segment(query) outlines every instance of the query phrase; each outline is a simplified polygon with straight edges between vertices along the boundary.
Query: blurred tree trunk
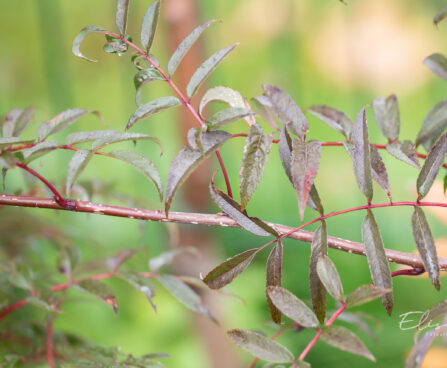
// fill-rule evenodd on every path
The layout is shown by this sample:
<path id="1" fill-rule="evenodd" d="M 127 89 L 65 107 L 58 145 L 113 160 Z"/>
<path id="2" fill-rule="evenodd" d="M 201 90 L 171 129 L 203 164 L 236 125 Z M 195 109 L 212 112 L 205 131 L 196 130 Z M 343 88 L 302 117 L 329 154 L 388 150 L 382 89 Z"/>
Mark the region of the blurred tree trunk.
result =
<path id="1" fill-rule="evenodd" d="M 196 314 L 195 320 L 198 332 L 207 348 L 212 367 L 219 368 L 237 367 L 238 365 L 233 348 L 226 336 L 225 327 L 215 325 L 203 317 Z M 168 38 L 170 53 L 174 51 L 182 40 L 199 24 L 197 0 L 165 0 L 165 13 L 169 27 Z M 207 210 L 209 206 L 209 199 L 208 188 L 211 171 L 211 160 L 207 160 L 191 175 L 183 187 L 184 191 L 185 201 L 192 211 L 202 212 Z M 181 226 L 179 246 L 191 245 L 197 247 L 201 255 L 200 264 L 200 269 L 209 269 L 219 261 L 216 255 L 216 241 L 211 236 L 207 229 L 187 226 Z M 190 77 L 199 66 L 204 59 L 200 41 L 197 42 L 182 61 L 174 77 L 176 83 L 182 91 L 185 91 Z M 185 108 L 177 110 L 180 115 L 178 120 L 180 125 L 179 130 L 185 138 L 188 130 L 194 127 L 198 127 L 198 123 Z M 186 257 L 177 262 L 176 267 L 184 273 L 197 276 L 197 259 L 189 263 Z M 202 296 L 205 302 L 216 315 L 219 320 L 220 315 L 218 297 L 210 292 L 204 292 Z"/>

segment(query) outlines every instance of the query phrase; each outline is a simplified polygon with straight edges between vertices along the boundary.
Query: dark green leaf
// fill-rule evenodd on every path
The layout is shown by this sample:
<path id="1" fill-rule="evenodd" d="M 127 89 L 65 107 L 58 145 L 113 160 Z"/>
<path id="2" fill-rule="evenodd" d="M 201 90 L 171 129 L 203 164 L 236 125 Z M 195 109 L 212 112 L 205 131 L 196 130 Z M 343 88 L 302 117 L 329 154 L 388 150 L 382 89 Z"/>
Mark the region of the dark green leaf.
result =
<path id="1" fill-rule="evenodd" d="M 164 97 L 158 98 L 143 105 L 138 108 L 135 112 L 130 118 L 126 126 L 126 130 L 130 129 L 135 123 L 141 120 L 158 113 L 172 107 L 176 106 L 181 105 L 181 101 L 177 98 L 172 96 L 168 96 Z"/>
<path id="2" fill-rule="evenodd" d="M 3 147 L 16 144 L 25 144 L 34 142 L 34 140 L 25 140 L 20 138 L 14 137 L 0 137 L 0 148 Z"/>
<path id="3" fill-rule="evenodd" d="M 369 202 L 372 200 L 373 192 L 371 168 L 370 147 L 366 114 L 365 108 L 362 108 L 358 115 L 357 115 L 353 129 L 352 139 L 354 147 L 352 158 L 353 158 L 354 170 L 358 186 Z"/>
<path id="4" fill-rule="evenodd" d="M 344 297 L 343 287 L 337 270 L 335 266 L 328 256 L 324 254 L 320 254 L 317 263 L 317 272 L 320 279 L 323 284 L 328 292 L 335 300 L 339 301 L 343 301 Z"/>
<path id="5" fill-rule="evenodd" d="M 79 291 L 90 294 L 100 299 L 113 308 L 115 315 L 118 311 L 118 306 L 116 298 L 111 289 L 107 285 L 100 281 L 96 280 L 89 279 L 80 282 L 72 286 Z"/>
<path id="6" fill-rule="evenodd" d="M 97 60 L 91 59 L 83 55 L 80 50 L 80 47 L 86 36 L 87 36 L 94 33 L 106 34 L 107 32 L 106 30 L 100 27 L 96 26 L 88 26 L 84 28 L 80 31 L 80 32 L 75 38 L 73 42 L 72 51 L 74 55 L 82 58 L 89 61 L 93 62 L 97 62 Z"/>
<path id="7" fill-rule="evenodd" d="M 149 260 L 149 266 L 150 270 L 154 272 L 158 272 L 164 266 L 172 263 L 175 258 L 179 256 L 184 256 L 187 254 L 198 256 L 199 254 L 197 248 L 191 247 L 186 247 L 182 246 L 182 247 L 169 251 L 163 252 L 158 256 Z"/>
<path id="8" fill-rule="evenodd" d="M 384 295 L 392 291 L 391 289 L 386 289 L 372 285 L 361 285 L 348 295 L 346 299 L 346 308 L 350 308 L 364 304 Z"/>
<path id="9" fill-rule="evenodd" d="M 337 131 L 345 136 L 349 142 L 351 136 L 353 123 L 351 119 L 343 112 L 331 107 L 324 105 L 313 105 L 307 109 L 307 111 L 324 122 L 331 127 Z"/>
<path id="10" fill-rule="evenodd" d="M 141 42 L 143 47 L 146 51 L 147 54 L 149 54 L 153 41 L 159 17 L 160 9 L 160 1 L 156 1 L 148 8 L 144 16 L 141 28 Z"/>
<path id="11" fill-rule="evenodd" d="M 292 99 L 290 95 L 280 88 L 276 86 L 265 84 L 263 87 L 265 94 L 271 102 L 274 111 L 282 123 L 293 133 L 297 135 L 302 139 L 309 128 L 308 121 L 301 110 Z"/>
<path id="12" fill-rule="evenodd" d="M 321 335 L 321 340 L 332 346 L 341 350 L 362 356 L 370 360 L 375 361 L 375 358 L 361 340 L 351 331 L 344 327 L 332 325 L 331 326 L 323 328 L 323 332 Z"/>
<path id="13" fill-rule="evenodd" d="M 273 136 L 263 134 L 262 128 L 257 124 L 251 126 L 244 148 L 241 164 L 240 175 L 240 191 L 241 205 L 242 209 L 245 209 L 263 175 L 272 144 Z"/>
<path id="14" fill-rule="evenodd" d="M 224 131 L 217 130 L 203 133 L 202 138 L 203 154 L 199 148 L 195 149 L 187 145 L 182 148 L 172 162 L 168 174 L 166 194 L 165 205 L 165 210 L 168 214 L 175 193 L 195 168 L 206 159 L 215 151 L 219 149 L 231 136 L 231 134 Z"/>
<path id="15" fill-rule="evenodd" d="M 260 359 L 272 362 L 281 363 L 289 362 L 294 359 L 293 354 L 288 349 L 276 342 L 259 333 L 252 331 L 238 329 L 234 329 L 227 332 L 232 341 L 245 351 Z"/>
<path id="16" fill-rule="evenodd" d="M 415 241 L 425 269 L 428 273 L 433 284 L 438 291 L 440 288 L 440 271 L 438 261 L 437 252 L 434 239 L 427 220 L 423 211 L 420 207 L 415 207 L 412 217 L 412 228 L 413 236 Z"/>
<path id="17" fill-rule="evenodd" d="M 433 20 L 434 24 L 437 25 L 444 19 L 447 17 L 447 5 L 446 5 L 438 11 L 435 16 Z"/>
<path id="18" fill-rule="evenodd" d="M 259 250 L 258 248 L 254 248 L 246 251 L 228 259 L 216 267 L 207 274 L 203 280 L 211 289 L 219 289 L 230 283 L 240 274 L 246 269 L 253 259 Z"/>
<path id="19" fill-rule="evenodd" d="M 445 300 L 439 303 L 438 303 L 425 312 L 423 316 L 421 318 L 418 325 L 417 330 L 420 331 L 424 329 L 426 327 L 434 322 L 434 321 L 447 315 L 447 300 Z"/>
<path id="20" fill-rule="evenodd" d="M 251 110 L 244 108 L 232 108 L 232 107 L 220 111 L 214 114 L 211 118 L 206 121 L 210 129 L 220 128 L 227 125 L 240 120 L 246 117 L 255 115 Z"/>
<path id="21" fill-rule="evenodd" d="M 127 141 L 131 141 L 135 142 L 139 140 L 149 140 L 159 145 L 163 152 L 163 147 L 161 141 L 157 138 L 145 134 L 137 133 L 132 133 L 113 131 L 109 131 L 109 133 L 105 134 L 101 137 L 98 137 L 92 144 L 92 150 L 96 150 L 108 145 L 120 142 Z"/>
<path id="22" fill-rule="evenodd" d="M 238 44 L 236 43 L 218 51 L 200 65 L 198 69 L 194 73 L 191 78 L 187 86 L 187 95 L 191 99 L 203 81 L 207 78 L 229 53 L 233 51 Z"/>
<path id="23" fill-rule="evenodd" d="M 281 240 L 278 240 L 277 244 L 273 247 L 271 252 L 269 255 L 266 266 L 266 288 L 270 286 L 282 286 L 282 272 L 283 252 L 283 248 Z M 274 306 L 267 292 L 267 301 L 270 312 L 273 322 L 280 324 L 281 322 L 281 313 L 278 308 Z"/>
<path id="24" fill-rule="evenodd" d="M 40 141 L 46 139 L 48 136 L 60 131 L 68 127 L 86 115 L 92 113 L 96 115 L 101 119 L 102 118 L 98 111 L 94 110 L 86 110 L 77 108 L 66 110 L 60 113 L 51 119 L 44 122 L 40 125 L 37 131 L 37 136 Z"/>
<path id="25" fill-rule="evenodd" d="M 286 316 L 294 321 L 298 323 L 302 326 L 312 328 L 317 327 L 319 323 L 317 317 L 310 308 L 293 294 L 289 291 L 279 286 L 270 286 L 267 288 L 267 292 L 273 304 Z"/>
<path id="26" fill-rule="evenodd" d="M 148 67 L 150 68 L 139 70 L 134 78 L 134 83 L 136 90 L 136 102 L 138 106 L 142 106 L 141 99 L 141 94 L 142 92 L 141 87 L 151 82 L 156 81 L 164 81 L 165 79 L 159 72 L 157 69 L 152 66 Z"/>
<path id="27" fill-rule="evenodd" d="M 378 150 L 375 146 L 371 144 L 370 147 L 371 171 L 372 177 L 379 185 L 385 191 L 391 202 L 392 200 L 391 189 L 389 184 L 387 171 L 380 154 Z"/>
<path id="28" fill-rule="evenodd" d="M 118 276 L 129 284 L 137 290 L 143 293 L 154 310 L 156 312 L 156 307 L 152 300 L 156 293 L 155 288 L 150 278 L 144 276 L 136 272 L 128 271 L 124 273 L 119 273 Z"/>
<path id="29" fill-rule="evenodd" d="M 94 152 L 90 150 L 81 149 L 76 151 L 69 163 L 68 168 L 66 182 L 66 195 L 69 196 L 72 187 L 74 183 L 90 161 L 94 154 Z"/>
<path id="30" fill-rule="evenodd" d="M 386 146 L 387 151 L 392 155 L 398 159 L 414 167 L 420 169 L 420 166 L 416 151 L 415 145 L 409 140 L 406 140 L 402 142 L 396 142 L 388 143 Z"/>
<path id="31" fill-rule="evenodd" d="M 443 132 L 447 126 L 447 100 L 443 100 L 433 107 L 426 116 L 423 123 L 420 131 L 416 139 L 416 146 L 422 144 L 427 151 L 428 151 L 433 144 Z"/>
<path id="32" fill-rule="evenodd" d="M 371 210 L 369 210 L 362 224 L 362 236 L 364 244 L 366 250 L 366 254 L 373 282 L 375 286 L 392 290 L 392 280 L 389 265 L 386 256 L 383 242 L 381 234 L 374 216 Z M 382 303 L 390 316 L 393 308 L 393 293 L 391 292 L 382 296 Z"/>
<path id="33" fill-rule="evenodd" d="M 380 130 L 385 137 L 389 140 L 393 141 L 398 139 L 400 130 L 400 114 L 397 96 L 393 94 L 387 97 L 378 97 L 373 100 L 372 106 L 375 118 Z"/>
<path id="34" fill-rule="evenodd" d="M 437 53 L 435 53 L 431 55 L 424 59 L 424 63 L 427 67 L 429 69 L 435 74 L 440 77 L 446 80 L 447 80 L 447 60 L 445 56 L 441 54 Z"/>
<path id="35" fill-rule="evenodd" d="M 419 175 L 417 179 L 417 191 L 421 199 L 428 193 L 442 166 L 447 155 L 447 132 L 445 132 L 435 143 L 429 152 Z"/>
<path id="36" fill-rule="evenodd" d="M 279 236 L 277 232 L 259 219 L 249 217 L 242 209 L 240 205 L 227 195 L 214 187 L 214 184 L 211 180 L 210 187 L 210 193 L 213 200 L 219 207 L 223 211 L 234 220 L 243 228 L 247 230 L 256 235 L 263 236 Z"/>
<path id="37" fill-rule="evenodd" d="M 293 139 L 292 144 L 291 173 L 293 185 L 297 194 L 301 220 L 303 220 L 305 207 L 308 200 L 310 191 L 319 168 L 321 156 L 321 143 L 318 141 L 303 142 L 297 139 Z"/>
<path id="38" fill-rule="evenodd" d="M 30 148 L 26 149 L 22 151 L 24 159 L 25 159 L 26 163 L 28 163 L 40 157 L 45 154 L 50 152 L 54 150 L 58 147 L 58 142 L 45 141 L 43 142 L 37 143 L 37 144 Z"/>
<path id="39" fill-rule="evenodd" d="M 116 20 L 116 24 L 119 30 L 122 35 L 125 35 L 127 27 L 128 16 L 129 6 L 130 0 L 118 0 L 117 5 Z"/>
<path id="40" fill-rule="evenodd" d="M 428 331 L 425 335 L 416 342 L 407 358 L 405 368 L 420 368 L 427 352 L 432 344 L 437 335 L 434 331 Z"/>
<path id="41" fill-rule="evenodd" d="M 161 201 L 163 197 L 163 191 L 161 179 L 158 170 L 151 160 L 139 153 L 138 152 L 122 150 L 116 150 L 107 154 L 113 157 L 121 160 L 127 163 L 135 168 L 139 171 L 155 184 L 157 190 Z"/>
<path id="42" fill-rule="evenodd" d="M 242 95 L 237 91 L 227 87 L 218 86 L 207 90 L 200 101 L 199 110 L 200 115 L 203 116 L 203 111 L 207 104 L 213 101 L 221 101 L 227 103 L 230 107 L 237 108 L 246 108 Z"/>
<path id="43" fill-rule="evenodd" d="M 309 287 L 310 295 L 314 311 L 320 323 L 324 323 L 326 312 L 326 305 L 327 297 L 326 290 L 318 275 L 317 266 L 320 255 L 327 255 L 328 251 L 327 238 L 327 231 L 326 222 L 323 220 L 318 228 L 314 233 L 311 246 L 311 252 L 309 264 Z"/>
<path id="44" fill-rule="evenodd" d="M 34 113 L 34 107 L 29 107 L 25 109 L 16 108 L 9 111 L 6 115 L 2 128 L 3 137 L 12 137 L 19 136 L 33 117 Z"/>
<path id="45" fill-rule="evenodd" d="M 157 277 L 157 278 L 168 291 L 178 300 L 188 308 L 196 312 L 203 314 L 215 322 L 217 322 L 215 318 L 212 314 L 206 307 L 202 305 L 199 295 L 192 289 L 177 278 L 171 275 L 164 274 Z"/>
<path id="46" fill-rule="evenodd" d="M 178 66 L 184 57 L 200 36 L 205 29 L 211 24 L 215 22 L 215 20 L 210 20 L 200 25 L 193 30 L 188 36 L 183 39 L 177 48 L 172 55 L 168 63 L 168 73 L 173 76 Z"/>

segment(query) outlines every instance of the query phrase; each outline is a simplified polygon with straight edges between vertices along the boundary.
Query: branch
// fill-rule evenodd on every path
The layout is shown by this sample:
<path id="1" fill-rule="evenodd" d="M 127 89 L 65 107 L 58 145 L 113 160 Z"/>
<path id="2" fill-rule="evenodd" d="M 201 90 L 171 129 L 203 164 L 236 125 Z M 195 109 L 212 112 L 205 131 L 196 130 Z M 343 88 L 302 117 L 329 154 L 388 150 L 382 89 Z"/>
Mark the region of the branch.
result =
<path id="1" fill-rule="evenodd" d="M 167 219 L 163 210 L 149 210 L 107 205 L 98 203 L 76 200 L 70 212 L 77 212 L 99 214 L 110 216 L 151 221 L 170 222 L 188 224 L 240 228 L 239 224 L 229 217 L 223 215 L 181 212 L 170 212 Z M 7 195 L 0 195 L 0 205 L 51 209 L 60 210 L 69 210 L 62 207 L 53 199 L 27 197 Z M 447 203 L 423 202 L 396 202 L 367 205 L 330 213 L 323 217 L 328 218 L 345 213 L 374 208 L 400 206 L 443 207 L 447 208 Z M 419 255 L 386 249 L 386 257 L 391 262 L 410 266 L 414 268 L 425 269 Z M 364 256 L 366 254 L 363 244 L 331 236 L 327 238 L 329 247 L 347 252 Z M 313 238 L 313 232 L 295 229 L 284 225 L 266 222 L 285 237 L 311 243 Z M 447 271 L 447 258 L 439 257 L 440 270 Z M 301 227 L 320 221 L 320 217 L 301 225 Z"/>

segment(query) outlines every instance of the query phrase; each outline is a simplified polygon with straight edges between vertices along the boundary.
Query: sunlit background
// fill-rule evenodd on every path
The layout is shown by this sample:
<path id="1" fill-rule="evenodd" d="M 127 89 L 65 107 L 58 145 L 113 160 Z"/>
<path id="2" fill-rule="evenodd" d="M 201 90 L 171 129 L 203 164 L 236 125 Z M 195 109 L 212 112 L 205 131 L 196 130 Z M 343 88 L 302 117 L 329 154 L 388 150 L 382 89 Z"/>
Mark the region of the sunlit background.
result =
<path id="1" fill-rule="evenodd" d="M 414 140 L 426 114 L 436 103 L 446 98 L 446 82 L 432 74 L 422 63 L 423 58 L 434 52 L 446 53 L 447 24 L 441 23 L 438 30 L 432 23 L 433 16 L 444 3 L 440 1 L 392 0 L 348 0 L 348 6 L 336 0 L 197 0 L 197 23 L 216 18 L 223 22 L 212 25 L 204 35 L 200 49 L 203 60 L 217 50 L 237 41 L 241 44 L 215 72 L 200 91 L 200 96 L 207 87 L 221 85 L 231 87 L 250 97 L 262 94 L 262 82 L 279 85 L 292 95 L 303 109 L 313 104 L 326 104 L 344 111 L 352 118 L 375 97 L 396 93 L 399 99 L 402 123 L 400 138 Z M 136 109 L 133 77 L 136 71 L 128 54 L 121 57 L 104 53 L 102 36 L 91 36 L 82 47 L 84 53 L 100 62 L 90 63 L 71 55 L 72 38 L 86 25 L 98 25 L 114 31 L 115 0 L 77 1 L 1 1 L 0 24 L 0 115 L 15 107 L 35 106 L 35 119 L 25 134 L 32 138 L 39 123 L 70 107 L 100 110 L 109 129 L 123 130 L 129 117 Z M 64 312 L 55 321 L 55 330 L 71 332 L 107 346 L 120 346 L 124 352 L 137 354 L 161 351 L 172 355 L 163 362 L 167 367 L 198 368 L 233 366 L 247 367 L 252 358 L 226 339 L 226 330 L 232 328 L 259 329 L 271 336 L 275 330 L 267 323 L 269 315 L 265 299 L 265 252 L 259 255 L 245 273 L 236 279 L 227 289 L 244 300 L 213 293 L 205 298 L 221 322 L 220 328 L 188 311 L 159 286 L 156 298 L 158 313 L 154 313 L 144 297 L 120 281 L 106 281 L 117 294 L 120 309 L 117 316 L 104 304 L 72 292 L 73 300 L 63 307 Z M 413 332 L 399 330 L 400 313 L 424 310 L 445 298 L 445 284 L 438 294 L 426 277 L 394 279 L 396 305 L 391 318 L 387 316 L 378 300 L 356 310 L 372 315 L 370 325 L 375 337 L 356 327 L 350 326 L 364 341 L 378 361 L 377 365 L 362 358 L 339 351 L 319 341 L 306 358 L 314 366 L 401 367 L 412 344 Z M 81 248 L 85 260 L 95 259 L 101 252 L 111 255 L 120 249 L 143 246 L 152 257 L 176 245 L 187 245 L 188 239 L 176 239 L 178 227 L 150 222 L 144 230 L 133 220 L 39 210 L 2 208 L 0 216 L 37 216 L 50 225 L 62 227 Z M 280 164 L 277 148 L 273 147 L 264 176 L 248 207 L 248 213 L 273 222 L 294 226 L 299 224 L 295 194 Z M 349 155 L 340 147 L 323 148 L 322 164 L 316 182 L 327 212 L 363 204 L 364 199 L 356 185 Z M 96 156 L 81 177 L 80 181 L 94 178 L 113 185 L 117 192 L 143 198 L 148 209 L 161 209 L 154 186 L 140 174 L 123 163 Z M 164 155 L 152 142 L 140 142 L 136 149 L 151 158 L 157 165 L 165 182 L 170 162 L 182 145 L 183 138 L 179 133 L 178 110 L 172 110 L 138 123 L 132 130 L 160 137 L 165 147 Z M 197 228 L 196 232 L 206 234 L 213 255 L 196 259 L 185 256 L 185 261 L 194 262 L 194 276 L 205 273 L 224 259 L 242 251 L 263 245 L 264 240 L 241 230 Z M 375 210 L 386 248 L 410 252 L 415 250 L 410 225 L 411 210 L 406 207 Z M 309 302 L 308 281 L 309 244 L 285 240 L 284 286 Z M 329 252 L 339 270 L 346 292 L 371 281 L 366 258 L 334 251 Z M 414 199 L 417 170 L 383 153 L 395 201 Z M 52 181 L 62 185 L 71 152 L 56 152 L 34 162 L 30 165 Z M 364 214 L 354 213 L 328 220 L 329 234 L 361 242 L 360 226 Z M 238 188 L 238 177 L 244 138 L 228 142 L 221 151 L 229 171 L 233 188 Z M 169 44 L 170 22 L 163 9 L 153 51 L 164 67 L 173 48 Z M 447 213 L 428 213 L 441 255 L 447 256 Z M 325 141 L 340 141 L 344 138 L 309 114 L 310 138 Z M 142 16 L 152 1 L 134 0 L 131 5 L 129 33 L 138 41 Z M 34 239 L 30 252 L 53 268 L 58 254 L 46 239 Z M 300 333 L 287 332 L 278 340 L 298 355 L 313 336 L 313 330 Z M 96 117 L 87 117 L 56 136 L 61 140 L 68 132 L 103 129 Z M 424 366 L 431 368 L 445 366 L 447 350 L 436 343 Z M 143 101 L 172 93 L 161 81 L 144 86 Z M 22 173 L 16 171 L 8 173 L 5 193 L 13 193 L 24 185 Z M 385 144 L 369 108 L 368 114 L 371 142 Z M 190 211 L 181 190 L 173 202 L 173 211 Z M 130 262 L 135 270 L 148 271 L 142 253 Z M 375 185 L 374 202 L 387 202 L 386 194 Z M 16 313 L 25 320 L 37 314 L 31 306 Z M 228 129 L 235 133 L 248 132 L 242 120 Z M 446 201 L 439 183 L 431 195 L 439 201 Z M 119 203 L 115 198 L 92 198 L 107 203 Z M 190 2 L 170 1 L 177 7 L 190 6 Z M 305 218 L 312 219 L 316 214 L 307 209 Z M 217 185 L 223 189 L 223 179 L 217 175 Z M 217 207 L 210 203 L 208 211 L 217 212 Z M 4 243 L 6 236 L 0 234 L 0 242 Z"/>

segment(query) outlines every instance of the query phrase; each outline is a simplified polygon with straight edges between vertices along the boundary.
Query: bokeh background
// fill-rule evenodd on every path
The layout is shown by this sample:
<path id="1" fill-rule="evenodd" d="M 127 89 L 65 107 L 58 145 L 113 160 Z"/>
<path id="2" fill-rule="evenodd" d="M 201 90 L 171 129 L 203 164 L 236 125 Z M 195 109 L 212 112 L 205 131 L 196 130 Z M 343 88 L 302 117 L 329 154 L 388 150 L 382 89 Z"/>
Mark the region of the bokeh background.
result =
<path id="1" fill-rule="evenodd" d="M 199 95 L 208 87 L 219 85 L 232 87 L 248 97 L 262 94 L 261 83 L 276 84 L 288 91 L 302 108 L 315 104 L 325 104 L 336 107 L 354 118 L 361 107 L 370 103 L 374 97 L 397 93 L 401 110 L 401 139 L 414 139 L 427 112 L 447 95 L 446 84 L 427 70 L 421 61 L 432 52 L 446 53 L 447 24 L 441 23 L 438 30 L 432 23 L 433 14 L 444 5 L 443 1 L 392 0 L 349 0 L 347 6 L 335 0 L 211 0 L 183 1 L 166 0 L 152 51 L 165 66 L 173 49 L 174 25 L 184 21 L 189 27 L 215 17 L 223 21 L 211 26 L 193 52 L 203 60 L 216 50 L 237 41 L 241 44 L 214 73 Z M 86 25 L 97 25 L 114 30 L 115 1 L 2 0 L 0 16 L 0 115 L 15 107 L 36 106 L 35 120 L 25 133 L 32 138 L 39 123 L 70 107 L 100 110 L 110 129 L 123 130 L 129 117 L 136 109 L 133 77 L 136 71 L 127 55 L 120 57 L 103 53 L 103 37 L 91 36 L 83 46 L 84 53 L 100 62 L 89 63 L 71 55 L 72 38 Z M 266 253 L 262 253 L 227 289 L 245 300 L 214 294 L 205 296 L 210 308 L 219 316 L 221 327 L 189 312 L 159 286 L 156 299 L 158 314 L 152 311 L 144 297 L 117 280 L 106 281 L 117 294 L 120 310 L 117 316 L 103 303 L 75 294 L 55 323 L 55 330 L 72 332 L 107 346 L 120 346 L 123 351 L 135 354 L 162 351 L 172 356 L 164 362 L 167 367 L 195 368 L 248 366 L 252 358 L 226 340 L 225 330 L 231 328 L 260 329 L 270 335 L 275 331 L 269 324 L 264 287 Z M 1 218 L 35 216 L 47 224 L 64 229 L 82 250 L 84 260 L 96 259 L 100 252 L 111 255 L 120 249 L 144 246 L 151 257 L 179 245 L 200 246 L 206 255 L 197 259 L 185 257 L 171 271 L 184 272 L 183 261 L 195 265 L 186 270 L 198 276 L 229 256 L 263 244 L 263 240 L 240 230 L 184 227 L 150 223 L 142 230 L 136 221 L 42 210 L 2 208 Z M 427 277 L 394 279 L 396 306 L 389 319 L 378 300 L 360 309 L 378 321 L 370 325 L 377 335 L 374 339 L 357 327 L 353 327 L 377 358 L 378 364 L 335 350 L 320 341 L 307 357 L 312 366 L 401 367 L 412 344 L 413 331 L 399 330 L 399 314 L 425 309 L 445 298 L 445 285 L 440 293 L 435 292 Z M 248 208 L 249 213 L 270 221 L 296 226 L 299 222 L 294 191 L 282 170 L 277 149 L 273 147 L 264 176 Z M 316 181 L 327 212 L 363 204 L 364 200 L 356 186 L 350 158 L 341 147 L 324 148 L 321 167 Z M 81 177 L 81 181 L 94 178 L 113 185 L 116 192 L 142 198 L 147 208 L 162 209 L 153 186 L 139 173 L 122 163 L 96 156 Z M 179 110 L 172 110 L 138 123 L 132 130 L 160 137 L 166 151 L 160 158 L 159 149 L 152 143 L 139 143 L 137 149 L 155 161 L 166 181 L 169 164 L 183 143 L 182 116 Z M 394 208 L 375 211 L 386 247 L 411 252 L 415 250 L 410 227 L 411 209 Z M 284 285 L 304 300 L 309 300 L 307 272 L 309 253 L 309 244 L 285 240 Z M 416 170 L 383 153 L 395 201 L 414 199 Z M 347 292 L 371 280 L 364 257 L 329 251 L 336 264 Z M 52 153 L 33 163 L 32 167 L 62 186 L 71 152 Z M 361 242 L 360 226 L 364 213 L 354 213 L 328 220 L 329 234 Z M 243 138 L 232 139 L 221 151 L 229 171 L 233 188 L 237 188 Z M 35 238 L 28 251 L 54 269 L 57 253 L 47 240 Z M 428 216 L 441 253 L 447 255 L 446 211 Z M 152 1 L 134 0 L 131 5 L 129 33 L 138 41 L 142 16 Z M 326 141 L 342 140 L 342 136 L 309 115 L 310 138 Z M 297 334 L 288 332 L 278 340 L 298 354 L 313 336 L 312 330 Z M 103 128 L 95 117 L 87 117 L 56 137 L 61 140 L 70 132 Z M 426 360 L 426 367 L 445 367 L 446 349 L 437 344 Z M 171 93 L 165 85 L 160 82 L 144 86 L 143 101 Z M 193 189 L 178 193 L 172 210 L 191 210 L 196 205 L 188 199 Z M 8 174 L 6 192 L 13 193 L 23 186 L 23 176 L 16 170 Z M 371 142 L 385 143 L 369 110 Z M 132 267 L 146 272 L 145 254 L 132 259 Z M 28 307 L 17 313 L 17 318 L 32 318 L 37 312 Z M 384 202 L 388 199 L 379 187 L 375 187 L 374 202 Z M 242 121 L 229 128 L 234 134 L 248 131 Z M 441 201 L 447 201 L 438 184 L 431 195 Z M 209 182 L 212 167 L 201 172 L 203 182 Z M 1 229 L 0 242 L 6 243 L 8 229 Z M 207 211 L 218 211 L 213 204 L 207 203 Z M 32 236 L 32 230 L 25 226 L 20 230 Z M 310 219 L 316 215 L 308 210 L 305 218 Z M 217 184 L 223 188 L 222 179 L 218 174 Z M 214 156 L 208 165 L 216 167 Z M 107 203 L 119 203 L 113 196 Z"/>

